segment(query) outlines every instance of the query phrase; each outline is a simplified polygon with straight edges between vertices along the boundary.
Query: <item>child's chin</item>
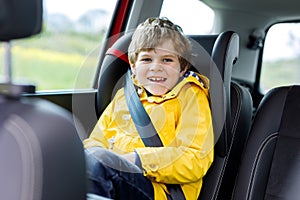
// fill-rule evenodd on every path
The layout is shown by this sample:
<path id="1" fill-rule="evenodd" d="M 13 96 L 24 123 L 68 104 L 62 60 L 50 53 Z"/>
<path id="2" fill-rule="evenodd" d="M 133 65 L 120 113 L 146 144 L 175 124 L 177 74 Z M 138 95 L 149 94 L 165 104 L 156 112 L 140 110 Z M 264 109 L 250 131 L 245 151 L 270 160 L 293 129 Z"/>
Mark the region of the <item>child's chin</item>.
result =
<path id="1" fill-rule="evenodd" d="M 145 87 L 145 89 L 153 95 L 157 96 L 161 96 L 166 94 L 166 93 L 170 90 L 165 87 L 157 86 L 151 86 L 153 87 L 149 86 L 151 87 Z"/>
<path id="2" fill-rule="evenodd" d="M 167 91 L 165 90 L 151 90 L 149 91 L 152 95 L 157 96 L 161 96 L 167 93 Z"/>

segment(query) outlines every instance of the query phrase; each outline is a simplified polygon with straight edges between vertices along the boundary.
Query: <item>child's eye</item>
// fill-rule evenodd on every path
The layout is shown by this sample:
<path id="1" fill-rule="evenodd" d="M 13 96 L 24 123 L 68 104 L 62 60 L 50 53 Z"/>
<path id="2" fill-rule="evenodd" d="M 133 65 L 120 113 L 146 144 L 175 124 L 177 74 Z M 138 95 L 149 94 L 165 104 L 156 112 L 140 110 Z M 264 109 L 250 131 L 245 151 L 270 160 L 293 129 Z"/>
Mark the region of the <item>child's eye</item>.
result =
<path id="1" fill-rule="evenodd" d="M 169 58 L 165 58 L 164 57 L 163 62 L 173 62 L 173 59 Z"/>
<path id="2" fill-rule="evenodd" d="M 141 61 L 146 62 L 151 62 L 153 60 L 150 58 L 142 58 Z"/>

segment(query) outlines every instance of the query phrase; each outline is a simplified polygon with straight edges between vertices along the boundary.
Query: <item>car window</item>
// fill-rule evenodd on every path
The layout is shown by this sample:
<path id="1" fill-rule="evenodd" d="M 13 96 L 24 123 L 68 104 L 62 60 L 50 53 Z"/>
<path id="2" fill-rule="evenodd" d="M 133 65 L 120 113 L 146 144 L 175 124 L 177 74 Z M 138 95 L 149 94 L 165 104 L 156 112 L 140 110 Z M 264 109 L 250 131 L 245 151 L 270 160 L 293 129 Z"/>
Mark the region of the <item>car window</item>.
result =
<path id="1" fill-rule="evenodd" d="M 102 41 L 108 28 L 117 0 L 75 0 L 44 0 L 43 23 L 43 32 L 27 39 L 20 39 L 11 42 L 12 62 L 12 80 L 15 82 L 28 83 L 32 83 L 36 85 L 37 91 L 52 90 L 87 89 L 92 88 L 98 60 L 98 56 Z M 0 62 L 0 78 L 2 82 L 4 78 L 4 62 Z M 6 44 L 0 43 L 0 57 L 4 57 Z"/>
<path id="2" fill-rule="evenodd" d="M 213 10 L 199 0 L 186 0 L 184 1 L 180 0 L 164 0 L 161 11 L 160 16 L 162 17 L 166 17 L 174 23 L 179 25 L 183 29 L 184 33 L 188 35 L 199 34 L 207 34 L 211 33 L 213 25 L 214 18 L 214 14 Z"/>
<path id="3" fill-rule="evenodd" d="M 288 85 L 293 84 L 300 84 L 300 23 L 281 23 L 272 26 L 269 30 L 266 36 L 265 45 L 263 55 L 263 59 L 261 75 L 260 80 L 260 88 L 262 93 L 265 93 L 272 88 L 280 86 Z"/>

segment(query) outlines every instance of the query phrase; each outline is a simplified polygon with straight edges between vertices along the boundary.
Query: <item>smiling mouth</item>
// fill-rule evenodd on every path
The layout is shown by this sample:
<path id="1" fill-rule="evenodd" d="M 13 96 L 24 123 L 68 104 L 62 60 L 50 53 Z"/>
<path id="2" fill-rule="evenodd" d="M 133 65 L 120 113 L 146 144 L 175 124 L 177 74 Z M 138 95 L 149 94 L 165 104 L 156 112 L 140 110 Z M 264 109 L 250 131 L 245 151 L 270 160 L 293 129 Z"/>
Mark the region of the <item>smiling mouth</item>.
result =
<path id="1" fill-rule="evenodd" d="M 147 78 L 147 79 L 153 82 L 163 82 L 167 80 L 167 78 L 159 77 L 151 77 Z"/>

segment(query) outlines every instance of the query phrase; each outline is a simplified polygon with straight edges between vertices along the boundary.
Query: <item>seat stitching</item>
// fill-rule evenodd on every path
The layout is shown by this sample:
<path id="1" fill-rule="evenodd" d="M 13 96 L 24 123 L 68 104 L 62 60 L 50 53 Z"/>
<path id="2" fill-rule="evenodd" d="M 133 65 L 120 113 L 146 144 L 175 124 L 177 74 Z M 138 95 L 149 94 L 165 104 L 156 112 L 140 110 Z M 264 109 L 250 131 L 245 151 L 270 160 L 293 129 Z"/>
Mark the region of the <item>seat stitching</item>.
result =
<path id="1" fill-rule="evenodd" d="M 233 144 L 235 140 L 236 134 L 237 133 L 233 132 L 234 134 L 232 135 L 232 139 L 230 145 L 228 153 L 228 156 L 226 156 L 224 164 L 222 167 L 222 170 L 218 180 L 223 180 L 224 175 L 225 171 L 225 169 L 227 165 L 229 158 L 230 152 L 231 154 Z M 218 181 L 217 186 L 217 190 L 214 194 L 213 196 L 215 197 L 212 199 L 216 199 L 216 196 L 219 192 L 221 186 L 221 182 L 223 181 Z M 241 96 L 240 94 L 239 96 Z M 239 110 L 241 110 L 240 108 Z"/>
<path id="2" fill-rule="evenodd" d="M 256 171 L 257 164 L 260 159 L 261 155 L 261 153 L 270 141 L 279 135 L 279 132 L 275 132 L 267 137 L 258 148 L 258 152 L 255 157 L 254 163 L 253 163 L 251 171 L 250 178 L 246 194 L 247 198 L 245 199 L 250 199 L 251 195 L 251 190 L 253 189 L 253 185 L 254 177 L 256 176 L 257 170 Z"/>
<path id="3" fill-rule="evenodd" d="M 237 93 L 237 97 L 238 99 L 237 104 L 238 102 L 237 110 L 236 114 L 235 114 L 232 122 L 233 122 L 231 130 L 233 134 L 234 133 L 235 133 L 237 127 L 238 121 L 238 117 L 236 116 L 240 116 L 241 110 L 241 98 L 242 100 L 241 95 L 242 97 L 241 92 L 237 86 L 238 85 L 232 84 L 233 88 Z"/>

